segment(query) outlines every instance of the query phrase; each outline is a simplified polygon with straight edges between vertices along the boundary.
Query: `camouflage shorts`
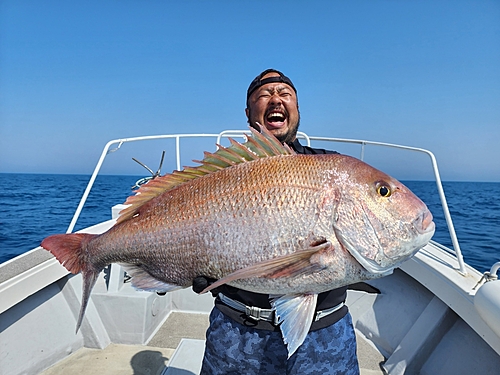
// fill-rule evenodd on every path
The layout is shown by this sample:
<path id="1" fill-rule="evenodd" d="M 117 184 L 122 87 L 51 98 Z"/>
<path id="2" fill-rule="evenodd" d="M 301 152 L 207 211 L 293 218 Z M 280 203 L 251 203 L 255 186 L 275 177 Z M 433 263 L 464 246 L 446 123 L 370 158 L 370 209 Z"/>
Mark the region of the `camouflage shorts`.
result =
<path id="1" fill-rule="evenodd" d="M 304 342 L 288 361 L 287 352 L 280 332 L 258 330 L 241 325 L 223 314 L 215 307 L 210 316 L 210 326 L 206 334 L 207 338 L 201 374 L 208 375 L 231 374 L 316 374 L 320 375 L 329 374 L 355 375 L 359 374 L 359 370 L 356 352 L 356 340 L 350 314 L 331 326 L 309 333 Z"/>

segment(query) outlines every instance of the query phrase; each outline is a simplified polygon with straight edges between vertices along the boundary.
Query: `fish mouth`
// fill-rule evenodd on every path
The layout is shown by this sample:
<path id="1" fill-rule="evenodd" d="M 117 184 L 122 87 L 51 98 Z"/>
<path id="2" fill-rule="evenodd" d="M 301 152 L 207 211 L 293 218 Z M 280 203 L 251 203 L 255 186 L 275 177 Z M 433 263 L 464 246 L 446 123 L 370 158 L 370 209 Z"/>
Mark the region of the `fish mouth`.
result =
<path id="1" fill-rule="evenodd" d="M 414 226 L 419 234 L 423 235 L 428 233 L 430 232 L 434 233 L 435 229 L 435 224 L 433 221 L 433 217 L 432 213 L 428 210 L 427 210 L 421 214 L 414 222 Z"/>
<path id="2" fill-rule="evenodd" d="M 285 125 L 288 118 L 288 114 L 284 108 L 272 108 L 267 111 L 265 115 L 265 121 L 267 126 L 268 124 L 268 128 L 280 128 L 284 126 Z"/>

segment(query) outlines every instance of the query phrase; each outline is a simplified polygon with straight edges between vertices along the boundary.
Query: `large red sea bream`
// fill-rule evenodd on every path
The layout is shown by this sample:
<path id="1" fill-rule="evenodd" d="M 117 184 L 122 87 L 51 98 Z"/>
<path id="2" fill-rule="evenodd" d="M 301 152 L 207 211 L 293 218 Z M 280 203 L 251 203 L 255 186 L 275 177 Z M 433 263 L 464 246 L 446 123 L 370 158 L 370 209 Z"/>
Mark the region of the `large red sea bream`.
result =
<path id="1" fill-rule="evenodd" d="M 43 240 L 42 247 L 50 251 L 72 273 L 82 273 L 84 282 L 82 303 L 77 329 L 81 324 L 90 293 L 101 270 L 111 263 L 119 263 L 125 266 L 136 288 L 154 291 L 168 291 L 191 286 L 194 278 L 201 275 L 220 280 L 209 288 L 225 283 L 246 290 L 274 295 L 271 303 L 279 318 L 282 334 L 291 356 L 303 341 L 312 322 L 318 293 L 357 282 L 384 276 L 413 255 L 431 239 L 435 228 L 431 214 L 424 203 L 400 182 L 355 158 L 338 154 L 314 155 L 296 155 L 263 127 L 260 133 L 254 129 L 244 145 L 233 141 L 230 147 L 220 147 L 216 153 L 206 153 L 199 167 L 189 167 L 155 179 L 140 188 L 137 194 L 126 201 L 130 206 L 123 211 L 113 227 L 101 235 L 75 233 L 54 235 Z"/>

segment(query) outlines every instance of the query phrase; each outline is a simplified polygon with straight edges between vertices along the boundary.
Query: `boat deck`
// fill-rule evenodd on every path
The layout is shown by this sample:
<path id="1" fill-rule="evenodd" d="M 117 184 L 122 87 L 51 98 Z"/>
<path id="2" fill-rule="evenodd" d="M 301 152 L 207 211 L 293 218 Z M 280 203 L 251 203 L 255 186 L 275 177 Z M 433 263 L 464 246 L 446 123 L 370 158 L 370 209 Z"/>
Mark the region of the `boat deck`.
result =
<path id="1" fill-rule="evenodd" d="M 41 375 L 54 375 L 63 373 L 72 374 L 87 375 L 99 373 L 101 375 L 127 375 L 149 375 L 196 374 L 201 362 L 204 336 L 208 325 L 208 314 L 172 312 L 160 329 L 147 345 L 132 345 L 112 344 L 104 349 L 96 349 L 82 348 L 50 368 L 42 372 Z M 386 359 L 360 335 L 357 335 L 358 345 L 358 354 L 361 371 L 361 375 L 373 375 L 384 374 L 379 365 Z M 192 361 L 175 361 L 174 354 L 179 346 L 178 354 L 183 350 L 192 357 Z M 179 362 L 186 366 L 181 368 Z M 182 339 L 184 345 L 180 345 Z"/>
<path id="2" fill-rule="evenodd" d="M 81 276 L 64 277 L 3 313 L 0 327 L 1 341 L 10 345 L 4 345 L 2 368 L 6 374 L 37 374 L 50 375 L 63 373 L 94 374 L 131 374 L 186 375 L 199 373 L 204 349 L 204 338 L 208 323 L 208 313 L 214 305 L 210 294 L 197 295 L 188 288 L 158 296 L 154 293 L 134 291 L 129 283 L 123 283 L 118 291 L 112 291 L 113 272 L 111 271 L 109 288 L 102 277 L 93 290 L 92 302 L 80 331 L 75 336 L 74 329 L 80 303 L 76 296 L 81 287 Z M 467 276 L 462 276 L 452 265 L 452 256 L 431 244 L 389 276 L 369 281 L 372 286 L 380 290 L 379 294 L 348 290 L 347 301 L 357 335 L 359 364 L 363 375 L 375 375 L 387 373 L 392 375 L 413 374 L 427 375 L 488 374 L 497 373 L 500 366 L 500 335 L 480 317 L 476 310 L 473 289 L 482 275 L 470 268 Z M 42 280 L 34 284 L 40 289 L 44 284 Z M 17 330 L 13 331 L 11 322 L 15 322 Z M 32 340 L 18 340 L 29 336 Z M 44 333 L 31 335 L 35 331 Z"/>

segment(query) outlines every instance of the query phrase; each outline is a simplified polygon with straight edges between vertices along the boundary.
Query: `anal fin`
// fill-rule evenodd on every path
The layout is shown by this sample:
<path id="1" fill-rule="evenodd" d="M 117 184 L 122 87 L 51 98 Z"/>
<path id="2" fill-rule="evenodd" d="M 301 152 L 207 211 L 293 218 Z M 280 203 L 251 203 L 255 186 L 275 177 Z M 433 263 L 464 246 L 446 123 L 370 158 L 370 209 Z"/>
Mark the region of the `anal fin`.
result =
<path id="1" fill-rule="evenodd" d="M 299 295 L 285 295 L 277 298 L 271 299 L 271 306 L 275 309 L 282 334 L 283 340 L 287 347 L 289 359 L 304 341 L 312 324 L 314 318 L 317 301 L 317 294 L 301 294 Z"/>
<path id="2" fill-rule="evenodd" d="M 167 283 L 156 278 L 152 276 L 145 270 L 141 267 L 136 265 L 124 264 L 120 264 L 130 275 L 132 279 L 131 280 L 132 286 L 137 289 L 148 291 L 165 292 L 169 292 L 180 289 L 185 288 L 182 286 Z"/>

